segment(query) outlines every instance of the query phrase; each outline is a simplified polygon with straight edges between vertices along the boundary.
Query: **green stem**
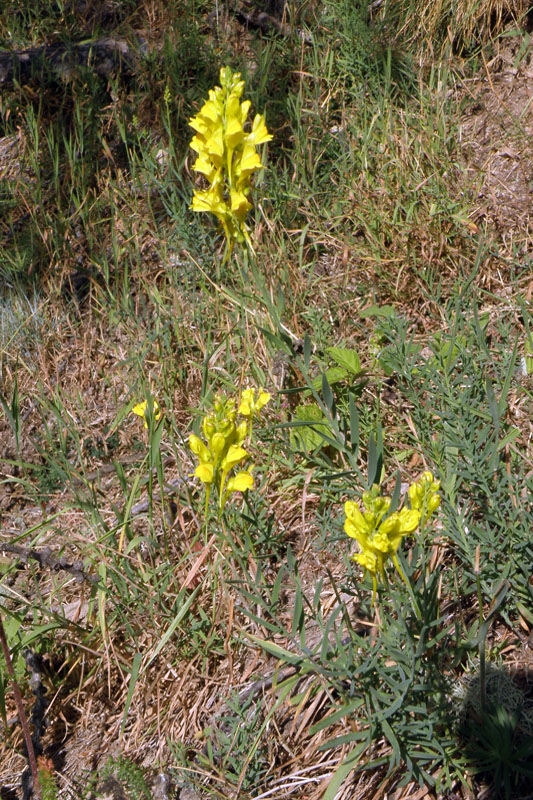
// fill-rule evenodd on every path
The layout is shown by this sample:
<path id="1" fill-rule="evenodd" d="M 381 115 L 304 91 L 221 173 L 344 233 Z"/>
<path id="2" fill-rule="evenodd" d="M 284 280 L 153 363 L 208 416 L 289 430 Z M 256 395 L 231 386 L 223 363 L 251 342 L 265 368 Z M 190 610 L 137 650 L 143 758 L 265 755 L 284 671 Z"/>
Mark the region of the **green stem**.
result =
<path id="1" fill-rule="evenodd" d="M 422 617 L 421 611 L 417 601 L 410 582 L 404 573 L 401 567 L 395 553 L 392 557 L 393 562 L 400 576 L 404 582 L 407 588 L 417 619 L 421 621 Z"/>

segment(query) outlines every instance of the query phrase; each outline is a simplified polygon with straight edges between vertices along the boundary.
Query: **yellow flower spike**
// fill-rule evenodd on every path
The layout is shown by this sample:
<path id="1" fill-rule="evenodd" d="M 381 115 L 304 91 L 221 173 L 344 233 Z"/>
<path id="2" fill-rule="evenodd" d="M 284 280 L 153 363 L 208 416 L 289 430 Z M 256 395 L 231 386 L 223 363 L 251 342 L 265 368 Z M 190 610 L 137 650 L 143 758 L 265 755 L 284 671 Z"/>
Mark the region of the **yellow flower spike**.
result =
<path id="1" fill-rule="evenodd" d="M 144 422 L 144 428 L 148 428 L 147 413 L 148 408 L 148 404 L 146 400 L 137 404 L 132 408 L 131 413 L 143 418 Z M 153 400 L 153 404 L 152 411 L 154 419 L 157 421 L 161 418 L 161 412 L 158 404 L 156 400 Z"/>
<path id="2" fill-rule="evenodd" d="M 192 210 L 198 212 L 210 212 L 217 218 L 224 232 L 227 244 L 225 261 L 228 258 L 235 241 L 246 241 L 251 245 L 244 221 L 252 206 L 248 199 L 252 174 L 263 166 L 255 148 L 273 138 L 267 129 L 263 115 L 256 115 L 249 131 L 247 122 L 251 104 L 249 100 L 240 101 L 245 86 L 238 73 L 233 73 L 229 67 L 223 67 L 220 72 L 220 85 L 209 91 L 209 97 L 196 116 L 190 120 L 189 125 L 195 132 L 190 147 L 199 155 L 192 168 L 204 177 L 210 185 L 209 189 L 195 190 L 191 206 Z"/>

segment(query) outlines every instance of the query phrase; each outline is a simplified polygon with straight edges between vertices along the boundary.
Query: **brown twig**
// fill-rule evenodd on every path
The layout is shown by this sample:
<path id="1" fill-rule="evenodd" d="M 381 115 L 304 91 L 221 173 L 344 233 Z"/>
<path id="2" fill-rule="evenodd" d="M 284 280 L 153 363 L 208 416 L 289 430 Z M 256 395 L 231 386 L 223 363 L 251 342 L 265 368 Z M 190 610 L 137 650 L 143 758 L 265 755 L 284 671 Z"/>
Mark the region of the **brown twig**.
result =
<path id="1" fill-rule="evenodd" d="M 33 743 L 30 733 L 26 715 L 24 710 L 22 698 L 20 693 L 11 659 L 1 615 L 0 616 L 0 640 L 8 673 L 11 681 L 11 685 L 26 746 L 28 759 L 32 775 L 33 783 L 33 791 L 37 800 L 42 800 L 42 795 L 39 780 L 38 770 Z"/>
<path id="2" fill-rule="evenodd" d="M 38 550 L 8 543 L 0 542 L 0 551 L 13 554 L 18 556 L 25 561 L 32 559 L 37 561 L 42 569 L 46 567 L 54 571 L 64 570 L 75 576 L 79 582 L 86 581 L 92 584 L 97 584 L 99 579 L 86 573 L 82 567 L 82 562 L 69 563 L 65 558 L 55 558 L 49 548 L 45 548 Z"/>

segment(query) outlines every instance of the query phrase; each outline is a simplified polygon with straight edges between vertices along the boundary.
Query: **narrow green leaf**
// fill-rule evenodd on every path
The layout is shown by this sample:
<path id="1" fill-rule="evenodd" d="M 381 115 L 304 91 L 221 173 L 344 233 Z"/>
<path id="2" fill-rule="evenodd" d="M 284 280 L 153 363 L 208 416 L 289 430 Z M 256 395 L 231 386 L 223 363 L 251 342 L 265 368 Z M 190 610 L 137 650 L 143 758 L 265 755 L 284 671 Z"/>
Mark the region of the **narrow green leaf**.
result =
<path id="1" fill-rule="evenodd" d="M 169 640 L 172 635 L 189 610 L 201 587 L 199 585 L 188 597 L 184 604 L 180 607 L 178 612 L 161 639 L 151 657 L 147 663 L 145 669 L 147 670 Z M 182 599 L 185 594 L 183 589 L 181 593 Z"/>
<path id="2" fill-rule="evenodd" d="M 353 395 L 350 393 L 349 402 L 350 428 L 351 448 L 353 455 L 356 456 L 359 446 L 359 416 Z"/>
<path id="3" fill-rule="evenodd" d="M 327 715 L 309 728 L 309 736 L 314 736 L 314 734 L 339 722 L 352 714 L 363 705 L 364 701 L 363 697 L 358 697 L 340 708 L 331 715 Z M 367 734 L 367 730 L 354 732 L 357 734 L 356 739 L 360 739 Z"/>
<path id="4" fill-rule="evenodd" d="M 370 488 L 375 483 L 380 483 L 382 468 L 382 447 L 380 447 L 380 430 L 378 427 L 376 438 L 372 432 L 369 437 L 368 454 L 368 484 Z"/>
<path id="5" fill-rule="evenodd" d="M 515 427 L 510 430 L 508 434 L 499 441 L 497 446 L 497 450 L 500 451 L 515 440 L 521 434 L 521 430 Z"/>
<path id="6" fill-rule="evenodd" d="M 391 514 L 398 508 L 400 498 L 401 486 L 401 475 L 399 469 L 396 473 L 394 490 L 391 499 L 391 503 L 389 508 L 388 513 Z"/>
<path id="7" fill-rule="evenodd" d="M 498 431 L 500 426 L 500 415 L 498 405 L 490 378 L 486 375 L 485 384 L 488 404 L 491 415 L 495 429 Z"/>
<path id="8" fill-rule="evenodd" d="M 136 653 L 134 657 L 130 677 L 127 696 L 124 709 L 123 718 L 120 731 L 120 735 L 123 736 L 126 721 L 133 695 L 142 659 L 142 653 Z"/>
<path id="9" fill-rule="evenodd" d="M 306 331 L 304 338 L 303 352 L 304 356 L 304 363 L 306 372 L 310 371 L 309 370 L 311 353 L 312 349 L 311 345 L 311 341 L 308 333 Z"/>
<path id="10" fill-rule="evenodd" d="M 396 736 L 388 722 L 384 718 L 381 723 L 382 729 L 393 750 L 394 755 L 395 759 L 395 764 L 398 765 L 401 761 L 401 756 L 399 743 Z"/>
<path id="11" fill-rule="evenodd" d="M 322 373 L 322 394 L 326 405 L 331 414 L 334 415 L 334 409 L 335 407 L 333 394 L 332 390 L 325 373 Z"/>
<path id="12" fill-rule="evenodd" d="M 273 607 L 277 604 L 282 586 L 287 577 L 286 571 L 283 566 L 279 571 L 273 586 L 271 594 L 271 600 Z"/>
<path id="13" fill-rule="evenodd" d="M 252 634 L 245 632 L 245 635 L 263 649 L 280 660 L 292 664 L 299 664 L 302 660 L 302 656 L 288 651 L 273 642 L 261 639 Z"/>
<path id="14" fill-rule="evenodd" d="M 294 639 L 298 633 L 302 631 L 304 622 L 302 594 L 301 587 L 297 585 L 294 598 L 294 607 L 292 621 L 291 634 Z"/>
<path id="15" fill-rule="evenodd" d="M 340 765 L 335 772 L 321 800 L 334 800 L 339 790 L 344 782 L 356 766 L 360 758 L 367 748 L 368 744 L 367 741 L 363 741 L 357 747 L 353 748 Z"/>

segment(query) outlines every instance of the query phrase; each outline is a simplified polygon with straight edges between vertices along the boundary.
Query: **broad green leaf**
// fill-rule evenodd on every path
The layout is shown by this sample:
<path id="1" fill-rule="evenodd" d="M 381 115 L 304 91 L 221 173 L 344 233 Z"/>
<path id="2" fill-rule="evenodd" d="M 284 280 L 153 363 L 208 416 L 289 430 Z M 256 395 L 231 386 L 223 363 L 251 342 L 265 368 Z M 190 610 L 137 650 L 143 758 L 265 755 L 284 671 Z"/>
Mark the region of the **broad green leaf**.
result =
<path id="1" fill-rule="evenodd" d="M 329 387 L 346 379 L 349 377 L 349 372 L 341 367 L 335 366 L 327 369 L 325 374 Z M 316 391 L 320 391 L 323 386 L 323 375 L 319 375 L 312 381 L 311 385 Z"/>
<path id="2" fill-rule="evenodd" d="M 361 372 L 361 365 L 359 357 L 356 351 L 351 349 L 335 347 L 329 347 L 325 350 L 337 364 L 342 367 L 350 373 L 356 375 Z"/>
<path id="3" fill-rule="evenodd" d="M 394 307 L 389 305 L 379 306 L 375 305 L 371 305 L 359 313 L 359 318 L 364 319 L 370 317 L 384 317 L 389 318 L 393 317 L 396 313 Z"/>
<path id="4" fill-rule="evenodd" d="M 296 450 L 312 451 L 324 444 L 324 438 L 312 427 L 312 423 L 317 423 L 321 427 L 327 423 L 323 413 L 316 403 L 296 407 L 293 412 L 293 417 L 294 421 L 300 421 L 302 425 L 291 429 L 290 436 L 291 446 Z M 302 423 L 310 423 L 306 425 Z"/>

